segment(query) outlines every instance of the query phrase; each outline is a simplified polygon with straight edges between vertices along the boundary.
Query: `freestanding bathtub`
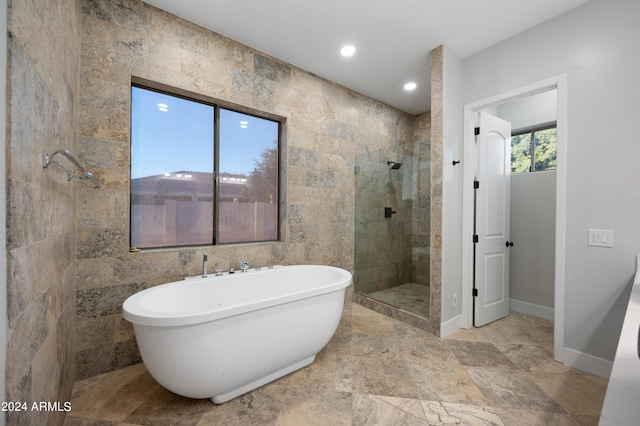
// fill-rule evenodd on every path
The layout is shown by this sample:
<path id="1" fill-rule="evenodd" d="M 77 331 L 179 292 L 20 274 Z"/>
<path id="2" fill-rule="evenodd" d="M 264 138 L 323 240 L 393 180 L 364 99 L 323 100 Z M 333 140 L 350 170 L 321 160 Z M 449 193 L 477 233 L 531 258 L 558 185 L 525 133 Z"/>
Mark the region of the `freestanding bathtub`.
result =
<path id="1" fill-rule="evenodd" d="M 160 384 L 174 393 L 191 398 L 210 398 L 216 405 L 225 402 L 312 363 L 316 355 L 329 341 L 337 329 L 342 313 L 346 288 L 350 285 L 353 276 L 347 271 L 336 267 L 313 265 L 295 265 L 256 269 L 220 276 L 194 277 L 153 287 L 132 295 L 123 303 L 123 317 L 133 323 L 136 339 L 145 367 Z"/>

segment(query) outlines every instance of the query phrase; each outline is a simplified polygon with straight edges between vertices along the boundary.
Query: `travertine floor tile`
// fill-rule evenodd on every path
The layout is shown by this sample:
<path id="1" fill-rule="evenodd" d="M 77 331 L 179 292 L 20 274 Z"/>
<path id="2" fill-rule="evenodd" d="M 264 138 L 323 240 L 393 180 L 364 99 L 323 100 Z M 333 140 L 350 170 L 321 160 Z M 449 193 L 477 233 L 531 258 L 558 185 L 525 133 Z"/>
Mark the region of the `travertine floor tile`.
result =
<path id="1" fill-rule="evenodd" d="M 374 425 L 396 425 L 419 426 L 428 426 L 428 422 L 421 404 L 419 400 L 380 396 L 374 395 L 367 395 L 355 394 L 353 404 L 353 420 L 352 424 L 355 426 Z"/>
<path id="2" fill-rule="evenodd" d="M 288 390 L 284 400 L 284 408 L 281 410 L 276 422 L 277 425 L 311 425 L 326 426 L 324 425 L 346 426 L 351 425 L 352 419 L 352 394 L 349 392 L 338 392 L 326 387 L 313 386 L 309 388 L 291 388 Z"/>
<path id="3" fill-rule="evenodd" d="M 448 341 L 449 347 L 461 364 L 468 366 L 493 367 L 516 368 L 514 364 L 501 352 L 492 343 L 486 342 L 464 341 Z"/>
<path id="4" fill-rule="evenodd" d="M 240 396 L 221 405 L 213 405 L 211 402 L 207 411 L 201 417 L 197 425 L 200 426 L 215 426 L 219 425 L 232 426 L 261 425 L 275 425 L 278 417 L 285 406 L 284 400 L 286 391 L 286 386 L 280 386 L 277 384 L 273 386 L 267 385 L 254 391 Z"/>
<path id="5" fill-rule="evenodd" d="M 354 357 L 354 368 L 358 371 L 354 371 L 353 384 L 353 392 L 356 393 L 419 399 L 419 394 L 418 387 L 413 381 L 410 369 L 405 361 L 392 358 L 384 358 Z"/>
<path id="6" fill-rule="evenodd" d="M 564 409 L 546 393 L 540 388 L 529 374 L 514 369 L 498 368 L 465 367 L 471 377 L 478 386 L 490 405 L 494 406 L 536 411 L 565 413 Z"/>
<path id="7" fill-rule="evenodd" d="M 208 399 L 200 399 L 194 400 L 177 395 L 163 388 L 159 388 L 140 406 L 128 417 L 124 421 L 135 424 L 151 424 L 158 425 L 162 424 L 181 425 L 196 425 L 203 415 L 212 409 L 212 402 Z"/>
<path id="8" fill-rule="evenodd" d="M 333 339 L 317 356 L 311 365 L 221 405 L 215 405 L 207 399 L 199 400 L 184 398 L 167 391 L 154 381 L 141 364 L 77 382 L 74 388 L 71 412 L 67 415 L 66 424 L 74 426 L 145 425 L 273 425 L 286 426 L 313 425 L 508 425 L 596 425 L 606 390 L 607 380 L 587 374 L 555 362 L 552 355 L 553 325 L 547 321 L 516 313 L 485 327 L 458 331 L 445 340 L 360 306 L 348 304 L 345 308 L 340 326 Z"/>
<path id="9" fill-rule="evenodd" d="M 410 368 L 412 377 L 418 388 L 420 399 L 424 400 L 481 405 L 487 405 L 487 400 L 466 370 L 459 362 L 434 362 L 423 360 L 419 360 L 410 364 Z"/>
<path id="10" fill-rule="evenodd" d="M 392 288 L 371 293 L 366 296 L 382 302 L 425 317 L 429 317 L 430 287 L 415 283 L 407 283 Z"/>
<path id="11" fill-rule="evenodd" d="M 429 425 L 454 425 L 458 424 L 477 425 L 493 425 L 500 426 L 505 425 L 495 412 L 493 408 L 488 406 L 478 406 L 444 402 L 432 401 L 424 401 L 423 405 Z"/>
<path id="12" fill-rule="evenodd" d="M 541 346 L 537 346 L 518 344 L 514 344 L 496 343 L 495 346 L 519 369 L 529 372 L 544 372 L 558 374 L 577 374 L 577 370 L 555 361 L 553 358 L 553 353 Z"/>
<path id="13" fill-rule="evenodd" d="M 374 335 L 379 334 L 395 335 L 395 329 L 393 325 L 394 320 L 390 318 L 365 308 L 358 305 L 353 305 L 352 310 L 352 333 L 359 333 L 370 334 Z"/>
<path id="14" fill-rule="evenodd" d="M 424 360 L 448 362 L 457 361 L 457 359 L 449 344 L 445 339 L 441 339 L 431 335 L 425 336 L 424 332 L 420 329 L 421 335 L 416 335 L 406 334 L 398 335 L 396 339 L 397 343 L 396 351 L 399 357 L 410 362 L 414 360 Z"/>
<path id="15" fill-rule="evenodd" d="M 352 340 L 352 355 L 370 358 L 375 358 L 379 357 L 388 358 L 396 358 L 400 357 L 397 337 L 393 335 L 367 334 L 358 333 L 353 335 Z"/>
<path id="16" fill-rule="evenodd" d="M 311 386 L 317 386 L 337 392 L 344 392 L 351 393 L 352 389 L 352 381 L 353 373 L 351 357 L 330 355 L 321 354 L 318 355 L 313 363 L 306 367 L 290 374 L 289 387 L 297 389 L 307 389 Z"/>
<path id="17" fill-rule="evenodd" d="M 556 426 L 578 426 L 582 424 L 576 421 L 570 414 L 562 413 L 543 412 L 533 411 L 519 410 L 503 407 L 495 407 L 495 411 L 504 423 L 506 425 L 529 426 L 551 425 Z M 592 425 L 597 426 L 597 421 Z"/>
<path id="18" fill-rule="evenodd" d="M 599 416 L 602 409 L 604 398 L 606 392 L 607 380 L 602 378 L 586 374 L 560 375 L 556 374 L 540 373 L 532 375 L 534 381 L 561 406 L 568 412 L 574 414 L 590 416 Z"/>
<path id="19" fill-rule="evenodd" d="M 142 404 L 155 392 L 162 388 L 147 372 L 142 363 L 115 372 L 101 375 L 81 382 L 75 387 L 72 408 L 72 415 L 81 417 L 118 422 L 124 421 L 136 408 Z"/>

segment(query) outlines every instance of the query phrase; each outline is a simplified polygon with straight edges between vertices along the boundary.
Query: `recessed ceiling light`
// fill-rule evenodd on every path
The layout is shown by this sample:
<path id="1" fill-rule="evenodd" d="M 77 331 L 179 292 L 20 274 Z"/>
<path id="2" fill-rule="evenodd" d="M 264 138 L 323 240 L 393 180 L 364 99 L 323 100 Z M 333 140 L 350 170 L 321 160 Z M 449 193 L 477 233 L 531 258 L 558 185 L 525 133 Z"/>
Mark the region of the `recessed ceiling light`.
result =
<path id="1" fill-rule="evenodd" d="M 352 45 L 346 45 L 341 48 L 340 52 L 343 56 L 348 57 L 349 57 L 354 55 L 356 50 L 354 46 Z"/>
<path id="2" fill-rule="evenodd" d="M 411 91 L 415 89 L 416 89 L 417 85 L 415 82 L 409 82 L 404 85 L 404 89 L 407 91 Z"/>

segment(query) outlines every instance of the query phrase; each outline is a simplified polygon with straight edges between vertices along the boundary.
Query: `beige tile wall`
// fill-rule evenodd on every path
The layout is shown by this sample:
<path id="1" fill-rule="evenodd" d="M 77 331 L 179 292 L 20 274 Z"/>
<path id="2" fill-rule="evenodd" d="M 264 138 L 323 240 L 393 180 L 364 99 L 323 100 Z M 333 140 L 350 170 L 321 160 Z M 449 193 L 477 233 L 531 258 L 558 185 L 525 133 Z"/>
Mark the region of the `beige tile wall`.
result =
<path id="1" fill-rule="evenodd" d="M 431 112 L 426 112 L 415 117 L 414 126 L 414 133 L 413 154 L 417 162 L 417 168 L 415 188 L 416 194 L 413 204 L 412 243 L 412 256 L 413 278 L 415 282 L 423 285 L 430 286 L 430 245 L 431 223 L 430 219 L 431 213 Z"/>
<path id="2" fill-rule="evenodd" d="M 54 165 L 43 169 L 43 155 L 65 147 L 77 153 L 79 52 L 80 46 L 80 9 L 77 0 L 58 0 L 47 2 L 28 0 L 9 0 L 8 9 L 7 145 L 7 258 L 8 338 L 6 368 L 6 401 L 28 403 L 28 410 L 7 412 L 6 424 L 62 424 L 65 413 L 30 410 L 33 402 L 69 401 L 75 377 L 74 349 L 75 287 L 76 272 L 75 253 L 75 204 L 78 181 L 68 181 L 66 173 Z M 65 161 L 59 156 L 54 156 L 55 161 Z"/>
<path id="3" fill-rule="evenodd" d="M 83 161 L 93 168 L 104 186 L 99 192 L 80 187 L 77 218 L 77 370 L 79 379 L 128 365 L 139 360 L 131 328 L 121 317 L 120 305 L 127 296 L 143 288 L 200 273 L 202 253 L 208 253 L 210 268 L 226 269 L 248 259 L 253 265 L 311 263 L 336 265 L 351 270 L 353 266 L 355 177 L 353 171 L 355 154 L 413 143 L 415 117 L 384 105 L 138 1 L 126 0 L 117 2 L 83 0 L 80 93 L 80 149 Z M 129 98 L 131 76 L 139 77 L 286 118 L 286 146 L 283 165 L 285 180 L 283 242 L 132 253 L 128 252 L 129 153 Z"/>
<path id="4" fill-rule="evenodd" d="M 357 155 L 355 234 L 355 272 L 358 276 L 356 291 L 367 294 L 395 287 L 401 284 L 414 283 L 429 286 L 430 155 L 430 113 L 424 113 L 415 118 L 414 140 L 402 146 Z M 390 169 L 389 161 L 403 163 L 399 170 Z M 387 207 L 394 211 L 391 218 L 385 218 L 383 210 Z"/>
<path id="5" fill-rule="evenodd" d="M 432 320 L 437 317 L 437 321 L 432 321 L 433 330 L 436 335 L 440 335 L 440 331 L 442 280 L 442 225 L 443 205 L 442 201 L 443 185 L 443 150 L 444 136 L 443 132 L 444 118 L 443 101 L 444 97 L 443 84 L 443 47 L 439 46 L 431 52 L 432 63 L 431 86 L 432 93 L 431 100 L 431 174 L 430 227 L 431 231 L 430 236 L 430 286 L 431 308 L 430 312 Z"/>

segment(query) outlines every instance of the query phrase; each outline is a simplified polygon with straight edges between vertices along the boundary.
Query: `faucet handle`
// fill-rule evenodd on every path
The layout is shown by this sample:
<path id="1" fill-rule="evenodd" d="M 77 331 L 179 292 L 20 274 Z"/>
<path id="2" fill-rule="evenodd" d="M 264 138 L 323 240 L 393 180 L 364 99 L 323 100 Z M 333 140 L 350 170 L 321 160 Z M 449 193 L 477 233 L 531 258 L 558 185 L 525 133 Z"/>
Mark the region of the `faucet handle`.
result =
<path id="1" fill-rule="evenodd" d="M 218 276 L 222 276 L 223 275 L 222 273 L 222 269 L 217 269 L 215 270 L 216 274 L 214 275 Z"/>
<path id="2" fill-rule="evenodd" d="M 246 272 L 246 270 L 250 268 L 250 265 L 248 261 L 244 261 L 240 264 L 240 268 L 242 272 Z"/>

